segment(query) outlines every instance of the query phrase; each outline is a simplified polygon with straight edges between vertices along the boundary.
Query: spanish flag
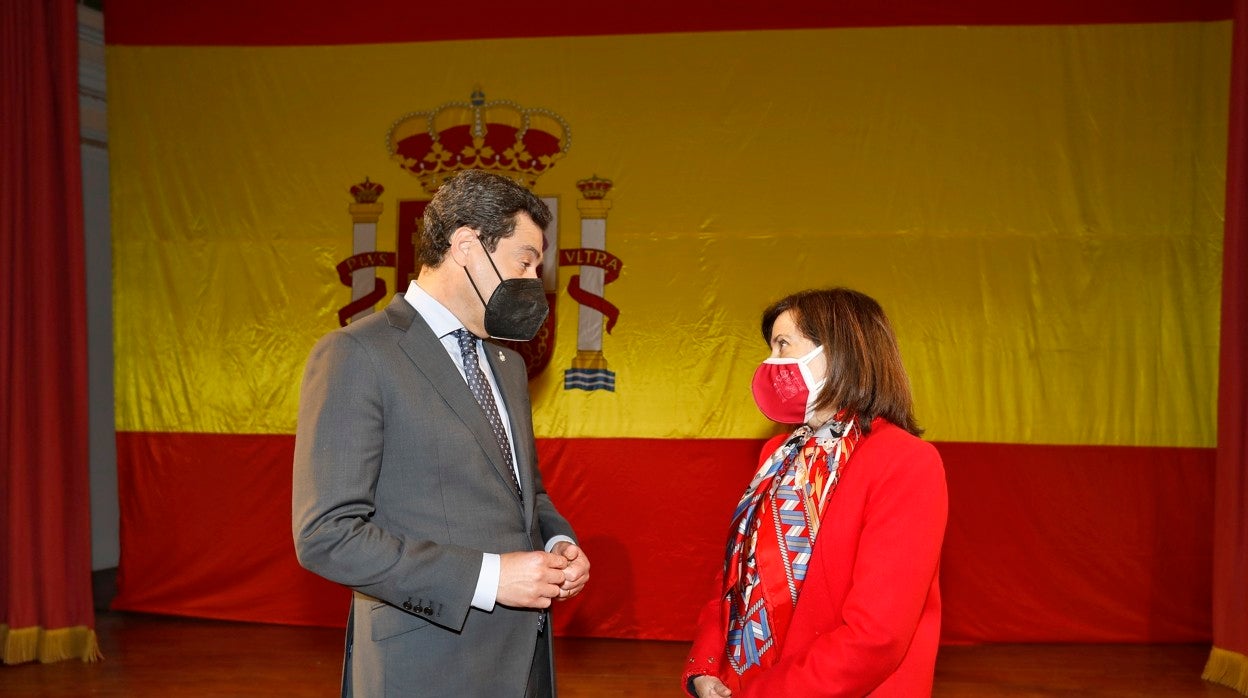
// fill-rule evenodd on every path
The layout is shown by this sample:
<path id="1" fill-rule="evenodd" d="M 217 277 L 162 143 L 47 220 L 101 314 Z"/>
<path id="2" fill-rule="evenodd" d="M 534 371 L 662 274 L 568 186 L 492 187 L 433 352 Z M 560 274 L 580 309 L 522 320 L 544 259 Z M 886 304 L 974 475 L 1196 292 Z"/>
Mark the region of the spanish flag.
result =
<path id="1" fill-rule="evenodd" d="M 543 276 L 554 309 L 540 346 L 528 347 L 535 426 L 545 483 L 594 563 L 594 582 L 553 616 L 560 634 L 686 640 L 722 555 L 730 511 L 756 465 L 759 445 L 777 430 L 752 405 L 749 378 L 767 353 L 758 318 L 770 301 L 805 287 L 849 286 L 877 297 L 896 326 L 922 424 L 946 461 L 951 512 L 942 567 L 945 641 L 1206 641 L 1210 638 L 1211 532 L 1231 24 L 1229 1 L 927 4 L 923 2 L 630 3 L 597 9 L 574 3 L 501 4 L 231 0 L 195 6 L 147 0 L 109 0 L 107 23 L 118 445 L 122 530 L 118 609 L 295 624 L 342 625 L 347 592 L 297 566 L 289 529 L 290 476 L 299 380 L 308 351 L 319 336 L 379 306 L 409 283 L 418 212 L 444 173 L 469 165 L 513 173 L 556 207 Z"/>

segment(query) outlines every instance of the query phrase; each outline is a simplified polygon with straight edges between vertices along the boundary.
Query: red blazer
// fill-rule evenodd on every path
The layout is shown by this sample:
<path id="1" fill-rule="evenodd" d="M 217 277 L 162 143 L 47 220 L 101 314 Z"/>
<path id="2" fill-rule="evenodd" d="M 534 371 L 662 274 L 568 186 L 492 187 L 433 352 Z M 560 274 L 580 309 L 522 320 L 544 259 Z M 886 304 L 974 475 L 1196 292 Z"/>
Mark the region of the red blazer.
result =
<path id="1" fill-rule="evenodd" d="M 931 694 L 940 629 L 939 561 L 947 517 L 947 493 L 942 460 L 934 447 L 883 419 L 876 419 L 848 462 L 824 514 L 803 587 L 777 663 L 743 686 L 724 658 L 725 632 L 719 592 L 700 614 L 684 680 L 703 673 L 719 676 L 733 691 L 734 698 L 765 696 L 860 696 L 912 698 Z M 760 461 L 768 457 L 788 435 L 780 435 L 765 444 Z"/>

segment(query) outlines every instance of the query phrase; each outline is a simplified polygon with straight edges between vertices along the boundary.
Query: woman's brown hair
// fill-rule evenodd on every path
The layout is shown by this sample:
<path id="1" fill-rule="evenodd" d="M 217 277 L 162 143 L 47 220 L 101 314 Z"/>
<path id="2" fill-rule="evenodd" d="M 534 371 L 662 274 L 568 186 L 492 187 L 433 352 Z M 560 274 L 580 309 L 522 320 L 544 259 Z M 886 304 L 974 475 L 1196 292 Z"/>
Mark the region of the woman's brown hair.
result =
<path id="1" fill-rule="evenodd" d="M 914 416 L 910 384 L 901 359 L 896 337 L 882 308 L 873 298 L 845 287 L 802 291 L 783 298 L 766 309 L 762 317 L 763 340 L 770 346 L 772 328 L 778 316 L 790 310 L 798 330 L 824 349 L 828 367 L 828 378 L 815 403 L 815 409 L 844 409 L 857 415 L 860 428 L 867 433 L 873 418 L 882 417 L 916 436 L 923 434 Z"/>

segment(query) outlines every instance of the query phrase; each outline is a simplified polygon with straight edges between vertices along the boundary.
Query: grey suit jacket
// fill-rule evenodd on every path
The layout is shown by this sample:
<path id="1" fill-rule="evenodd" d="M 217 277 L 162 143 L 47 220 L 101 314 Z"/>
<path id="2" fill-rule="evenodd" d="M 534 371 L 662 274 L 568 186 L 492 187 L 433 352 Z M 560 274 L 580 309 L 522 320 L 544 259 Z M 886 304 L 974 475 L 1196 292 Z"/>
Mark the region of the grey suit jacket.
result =
<path id="1" fill-rule="evenodd" d="M 442 344 L 411 305 L 398 294 L 384 310 L 322 337 L 310 354 L 303 379 L 294 456 L 292 525 L 298 561 L 309 570 L 354 589 L 343 692 L 358 695 L 523 696 L 538 632 L 537 612 L 498 605 L 488 614 L 470 606 L 484 553 L 539 550 L 550 537 L 574 534 L 544 490 L 538 470 L 524 361 L 515 351 L 487 343 L 487 355 L 510 418 L 524 501 L 517 496 L 486 418 Z"/>

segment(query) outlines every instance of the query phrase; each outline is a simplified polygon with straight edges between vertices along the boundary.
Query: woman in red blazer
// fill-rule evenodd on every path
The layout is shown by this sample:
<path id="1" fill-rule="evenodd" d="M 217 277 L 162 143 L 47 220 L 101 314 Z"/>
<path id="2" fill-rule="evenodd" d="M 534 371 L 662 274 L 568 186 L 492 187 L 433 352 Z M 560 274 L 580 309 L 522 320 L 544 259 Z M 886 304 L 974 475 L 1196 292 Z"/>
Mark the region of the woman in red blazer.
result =
<path id="1" fill-rule="evenodd" d="M 763 448 L 759 468 L 733 515 L 723 569 L 714 598 L 701 611 L 683 682 L 693 696 L 895 696 L 910 698 L 931 694 L 940 623 L 938 565 L 947 516 L 947 494 L 941 458 L 931 445 L 919 439 L 908 381 L 893 332 L 878 302 L 848 288 L 798 292 L 765 310 L 761 328 L 772 352 L 755 373 L 752 389 L 760 411 L 776 422 L 799 425 L 793 433 L 772 438 Z"/>

